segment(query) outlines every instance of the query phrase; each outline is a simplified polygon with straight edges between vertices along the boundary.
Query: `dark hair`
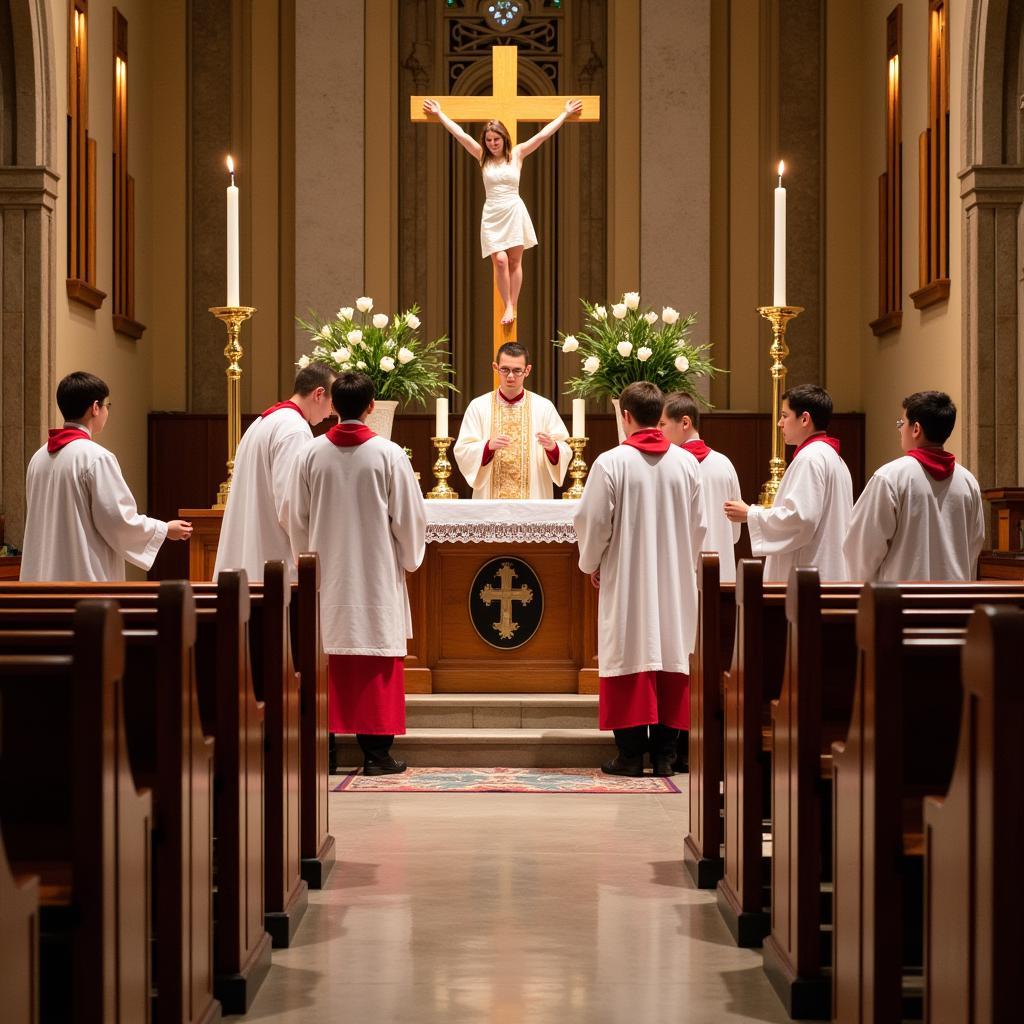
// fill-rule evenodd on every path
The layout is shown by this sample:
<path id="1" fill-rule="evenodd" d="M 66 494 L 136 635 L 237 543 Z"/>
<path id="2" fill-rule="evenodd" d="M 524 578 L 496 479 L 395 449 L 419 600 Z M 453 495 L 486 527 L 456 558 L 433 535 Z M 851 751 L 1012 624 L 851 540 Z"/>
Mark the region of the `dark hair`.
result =
<path id="1" fill-rule="evenodd" d="M 820 431 L 826 430 L 830 422 L 833 411 L 833 402 L 827 391 L 818 385 L 807 384 L 796 386 L 785 391 L 781 398 L 787 401 L 791 410 L 799 417 L 806 411 L 809 415 L 816 429 Z"/>
<path id="2" fill-rule="evenodd" d="M 304 398 L 321 386 L 326 390 L 330 390 L 335 374 L 331 367 L 322 362 L 311 362 L 297 373 L 294 384 L 294 393 Z"/>
<path id="3" fill-rule="evenodd" d="M 59 408 L 66 421 L 77 420 L 87 412 L 94 402 L 103 402 L 110 394 L 108 385 L 100 378 L 84 371 L 76 371 L 65 376 L 59 383 L 56 390 L 56 400 Z"/>
<path id="4" fill-rule="evenodd" d="M 484 125 L 480 133 L 479 142 L 482 151 L 479 165 L 483 167 L 486 163 L 502 159 L 506 162 L 510 162 L 512 156 L 511 151 L 512 147 L 510 135 L 505 125 L 500 120 L 488 120 Z M 492 155 L 486 144 L 486 135 L 490 132 L 498 133 L 503 140 L 503 152 L 500 158 Z"/>
<path id="5" fill-rule="evenodd" d="M 912 394 L 903 399 L 902 406 L 906 413 L 906 418 L 909 423 L 919 423 L 926 439 L 933 444 L 943 444 L 952 433 L 956 420 L 956 407 L 948 394 L 937 391 L 924 391 Z"/>
<path id="6" fill-rule="evenodd" d="M 624 388 L 619 397 L 621 411 L 628 411 L 632 417 L 640 427 L 656 427 L 660 419 L 665 397 L 658 386 L 649 381 L 637 381 Z"/>
<path id="7" fill-rule="evenodd" d="M 700 411 L 696 400 L 689 395 L 682 392 L 674 392 L 665 396 L 663 412 L 664 416 L 679 423 L 684 416 L 689 418 L 695 429 L 699 427 L 700 417 Z"/>
<path id="8" fill-rule="evenodd" d="M 331 400 L 340 420 L 359 418 L 368 408 L 375 397 L 375 387 L 373 382 L 364 372 L 346 371 L 338 375 L 331 386 Z"/>
<path id="9" fill-rule="evenodd" d="M 502 354 L 507 355 L 512 358 L 524 357 L 527 365 L 530 365 L 530 355 L 528 349 L 523 345 L 517 342 L 506 342 L 500 346 L 495 355 L 495 363 L 499 362 Z"/>

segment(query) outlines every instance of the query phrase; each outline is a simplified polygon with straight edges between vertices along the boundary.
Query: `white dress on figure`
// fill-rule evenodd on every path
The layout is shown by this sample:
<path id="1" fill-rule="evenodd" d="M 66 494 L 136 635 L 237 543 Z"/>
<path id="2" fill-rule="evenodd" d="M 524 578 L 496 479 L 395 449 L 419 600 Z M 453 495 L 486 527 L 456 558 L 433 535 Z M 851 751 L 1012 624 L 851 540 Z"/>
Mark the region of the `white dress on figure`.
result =
<path id="1" fill-rule="evenodd" d="M 531 219 L 524 202 L 519 195 L 520 169 L 515 160 L 505 161 L 492 161 L 485 162 L 482 171 L 486 199 L 483 207 L 481 225 L 481 241 L 482 257 L 486 258 L 494 253 L 518 246 L 529 248 L 537 245 L 537 239 Z"/>

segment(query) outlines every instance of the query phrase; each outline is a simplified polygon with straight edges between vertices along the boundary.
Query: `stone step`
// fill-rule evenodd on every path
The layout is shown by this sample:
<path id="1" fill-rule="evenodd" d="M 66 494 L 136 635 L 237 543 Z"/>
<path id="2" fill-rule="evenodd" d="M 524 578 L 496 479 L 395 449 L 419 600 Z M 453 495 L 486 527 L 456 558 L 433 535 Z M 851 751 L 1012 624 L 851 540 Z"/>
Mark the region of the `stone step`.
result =
<path id="1" fill-rule="evenodd" d="M 392 754 L 410 765 L 420 767 L 596 767 L 614 756 L 616 751 L 612 733 L 595 729 L 488 728 L 409 728 L 405 735 L 396 738 Z M 362 756 L 353 737 L 345 736 L 335 739 L 338 745 L 336 764 L 343 769 L 362 765 Z"/>
<path id="2" fill-rule="evenodd" d="M 468 694 L 407 694 L 406 699 L 407 726 L 411 729 L 596 729 L 598 722 L 598 699 L 596 695 L 561 694 L 472 693 Z"/>

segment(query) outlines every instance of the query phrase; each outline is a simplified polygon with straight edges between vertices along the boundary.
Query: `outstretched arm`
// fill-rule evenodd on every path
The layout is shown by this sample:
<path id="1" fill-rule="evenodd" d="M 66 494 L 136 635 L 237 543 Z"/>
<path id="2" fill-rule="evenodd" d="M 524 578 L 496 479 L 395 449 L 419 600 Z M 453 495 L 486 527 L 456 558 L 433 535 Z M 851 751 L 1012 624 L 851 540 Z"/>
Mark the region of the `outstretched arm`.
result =
<path id="1" fill-rule="evenodd" d="M 474 139 L 459 125 L 442 112 L 439 101 L 431 99 L 425 99 L 423 105 L 423 113 L 436 116 L 447 130 L 475 159 L 480 160 L 482 156 L 482 149 L 479 143 Z"/>
<path id="2" fill-rule="evenodd" d="M 578 116 L 582 109 L 582 101 L 574 99 L 566 101 L 565 110 L 529 139 L 515 147 L 514 151 L 520 159 L 530 154 L 538 148 L 544 141 L 553 136 L 567 119 Z"/>

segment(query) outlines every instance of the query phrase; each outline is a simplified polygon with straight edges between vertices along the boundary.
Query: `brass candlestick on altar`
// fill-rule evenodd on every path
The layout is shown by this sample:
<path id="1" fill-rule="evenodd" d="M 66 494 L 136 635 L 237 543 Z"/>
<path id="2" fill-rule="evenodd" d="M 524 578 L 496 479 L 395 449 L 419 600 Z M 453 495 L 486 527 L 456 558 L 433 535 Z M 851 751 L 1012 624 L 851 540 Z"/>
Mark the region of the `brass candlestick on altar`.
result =
<path id="1" fill-rule="evenodd" d="M 583 492 L 583 483 L 588 471 L 587 465 L 582 456 L 583 451 L 589 439 L 585 437 L 571 437 L 566 440 L 573 452 L 573 457 L 568 467 L 568 473 L 572 482 L 570 486 L 562 495 L 563 500 L 581 499 Z"/>
<path id="2" fill-rule="evenodd" d="M 227 384 L 227 433 L 228 439 L 227 478 L 219 487 L 216 503 L 211 507 L 215 509 L 225 509 L 232 481 L 235 457 L 241 436 L 241 382 L 242 370 L 240 364 L 243 352 L 239 339 L 241 325 L 257 311 L 254 307 L 226 306 L 222 307 L 211 307 L 209 311 L 227 327 L 228 341 L 223 353 L 229 362 L 226 370 Z"/>
<path id="3" fill-rule="evenodd" d="M 770 478 L 763 484 L 759 498 L 759 506 L 771 507 L 779 489 L 786 466 L 783 435 L 779 422 L 781 414 L 781 401 L 787 369 L 784 362 L 789 353 L 785 338 L 788 322 L 803 312 L 804 307 L 782 306 L 759 307 L 758 312 L 772 324 L 773 340 L 769 351 L 772 361 L 770 372 L 772 380 L 772 412 L 773 420 L 772 453 L 770 461 Z"/>
<path id="4" fill-rule="evenodd" d="M 458 494 L 448 483 L 452 468 L 447 456 L 447 450 L 453 441 L 452 437 L 431 437 L 432 442 L 439 455 L 433 466 L 433 472 L 437 482 L 433 489 L 424 496 L 428 499 L 458 499 Z"/>

